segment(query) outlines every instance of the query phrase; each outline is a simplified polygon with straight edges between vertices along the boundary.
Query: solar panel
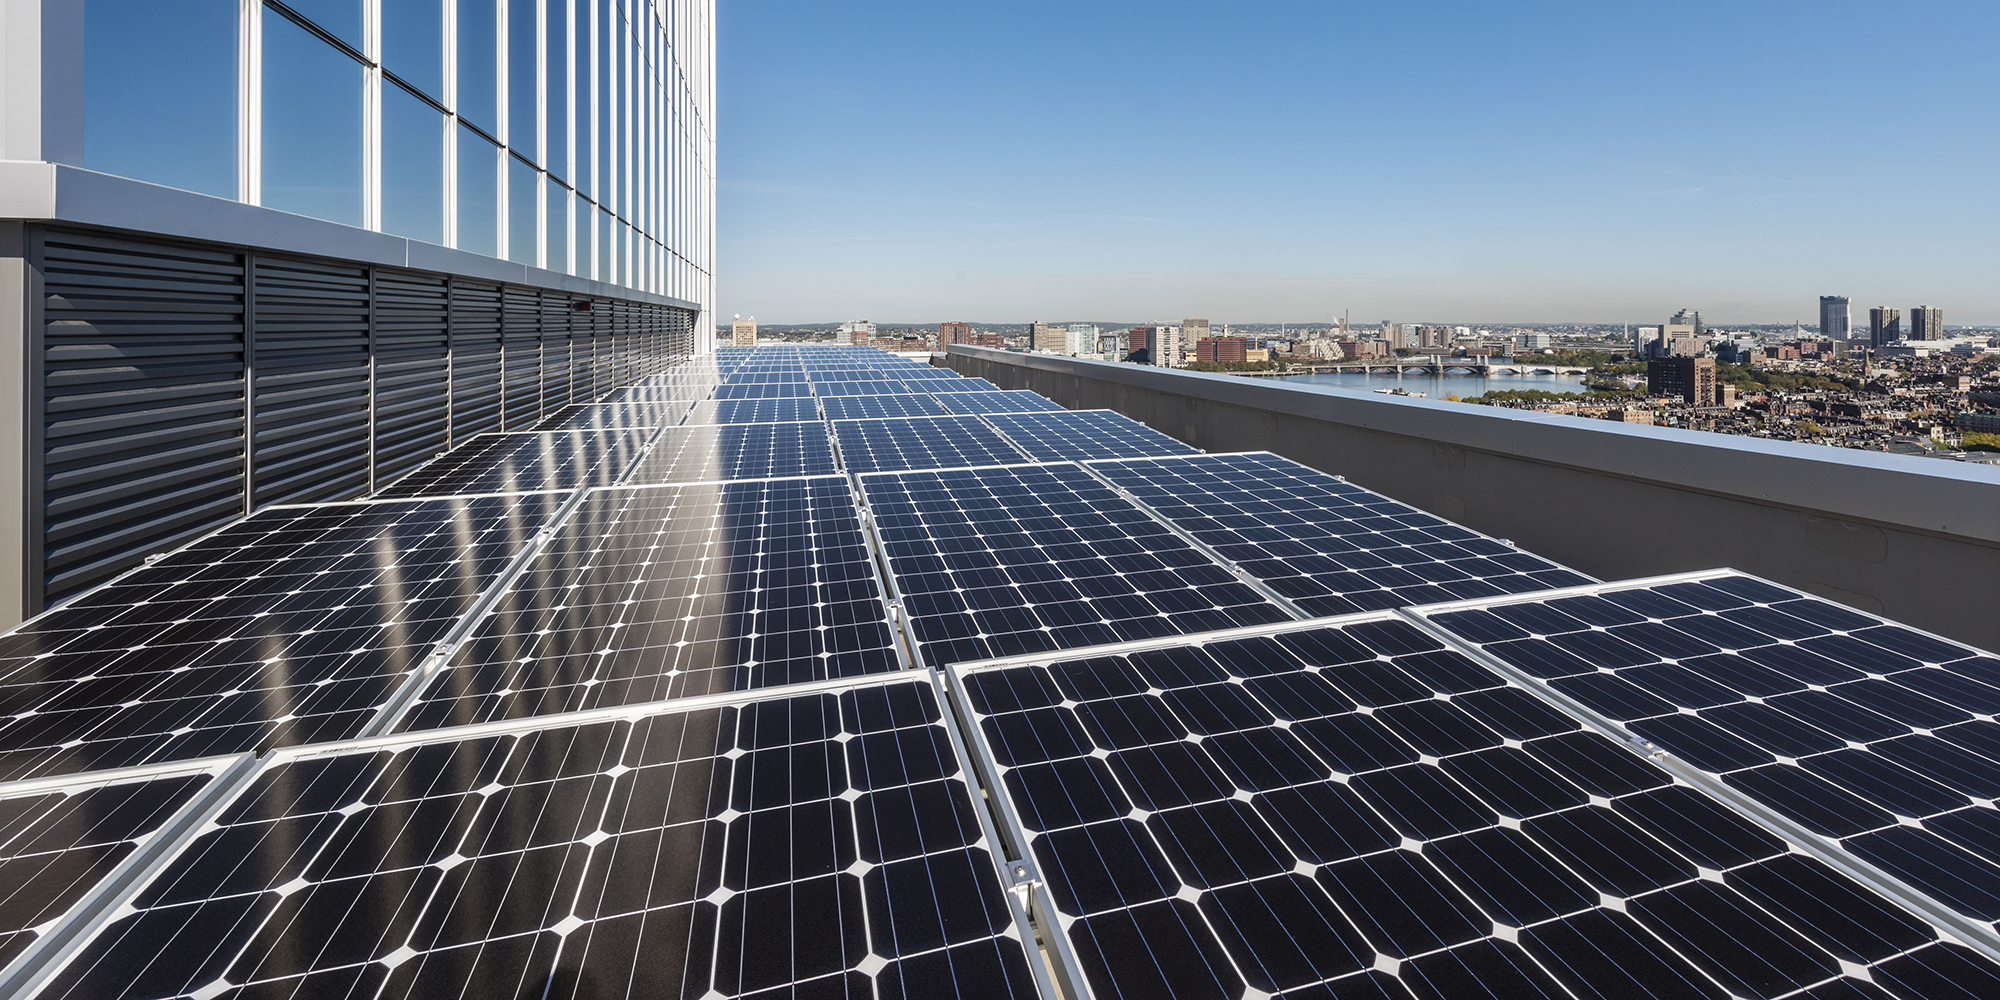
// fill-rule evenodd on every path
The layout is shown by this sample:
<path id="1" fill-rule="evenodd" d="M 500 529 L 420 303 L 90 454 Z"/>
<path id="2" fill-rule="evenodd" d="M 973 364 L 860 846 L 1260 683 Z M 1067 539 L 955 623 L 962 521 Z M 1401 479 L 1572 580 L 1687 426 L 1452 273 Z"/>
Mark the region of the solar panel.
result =
<path id="1" fill-rule="evenodd" d="M 1581 574 L 1340 479 L 1265 452 L 1090 463 L 1090 467 L 1312 615 L 1330 615 L 1572 586 L 1593 581 Z"/>
<path id="2" fill-rule="evenodd" d="M 221 765 L 208 762 L 129 770 L 70 779 L 60 783 L 30 782 L 0 790 L 0 968 L 6 968 L 142 849 L 161 838 L 164 827 L 214 779 Z"/>
<path id="3" fill-rule="evenodd" d="M 0 636 L 0 780 L 194 758 L 355 736 L 560 508 L 565 494 L 270 507 Z"/>
<path id="4" fill-rule="evenodd" d="M 804 371 L 796 367 L 777 367 L 763 366 L 739 371 L 725 379 L 725 384 L 734 385 L 757 383 L 798 383 L 807 381 Z"/>
<path id="5" fill-rule="evenodd" d="M 906 381 L 911 379 L 930 380 L 956 380 L 964 377 L 953 371 L 921 364 L 905 364 L 907 365 L 887 366 L 887 370 L 892 371 L 895 377 Z"/>
<path id="6" fill-rule="evenodd" d="M 1729 571 L 1719 573 L 1612 584 L 1519 602 L 1426 609 L 1421 614 L 1452 634 L 1534 677 L 1683 762 L 1781 813 L 1804 828 L 1989 927 L 2000 920 L 2000 860 L 1991 831 L 2000 830 L 2000 723 L 2000 658 Z"/>
<path id="7" fill-rule="evenodd" d="M 930 397 L 919 392 L 877 396 L 825 396 L 821 401 L 826 417 L 831 420 L 844 419 L 946 415 L 946 410 Z"/>
<path id="8" fill-rule="evenodd" d="M 817 421 L 782 423 L 692 425 L 665 429 L 623 482 L 633 485 L 790 477 L 832 474 L 837 470 L 826 424 Z"/>
<path id="9" fill-rule="evenodd" d="M 1041 461 L 1058 461 L 1200 454 L 1199 450 L 1108 409 L 1017 414 L 990 413 L 987 420 L 1032 457 Z"/>
<path id="10" fill-rule="evenodd" d="M 374 494 L 379 498 L 405 498 L 554 490 L 614 484 L 637 458 L 655 432 L 652 428 L 601 431 L 573 430 L 480 435 L 415 470 Z"/>
<path id="11" fill-rule="evenodd" d="M 685 424 L 721 424 L 808 421 L 820 419 L 816 400 L 807 398 L 707 400 L 697 404 L 687 417 Z"/>
<path id="12" fill-rule="evenodd" d="M 116 916 L 43 981 L 42 998 L 231 997 L 952 997 L 1033 998 L 1042 995 L 1019 906 L 1002 886 L 989 830 L 970 793 L 970 776 L 930 683 L 906 681 L 565 722 L 543 729 L 437 735 L 280 756 Z"/>
<path id="13" fill-rule="evenodd" d="M 534 427 L 536 431 L 583 430 L 588 431 L 623 430 L 665 426 L 679 423 L 693 405 L 692 398 L 633 401 L 574 405 L 557 412 Z"/>
<path id="14" fill-rule="evenodd" d="M 1012 856 L 1032 860 L 1053 954 L 1099 997 L 1707 997 L 1869 997 L 1980 996 L 2000 988 L 2000 967 L 1827 865 L 1821 864 L 1524 690 L 1394 617 L 1376 616 L 954 667 L 950 689 L 977 735 L 973 749 L 1001 811 L 1000 836 Z"/>
<path id="15" fill-rule="evenodd" d="M 716 388 L 714 398 L 720 400 L 805 398 L 812 395 L 810 386 L 802 381 L 788 382 L 760 382 L 726 383 Z"/>
<path id="16" fill-rule="evenodd" d="M 1000 413 L 1038 412 L 1063 411 L 1062 407 L 1047 398 L 1028 390 L 1004 391 L 947 391 L 943 389 L 929 389 L 931 395 L 953 413 L 978 415 Z"/>
<path id="17" fill-rule="evenodd" d="M 987 657 L 1282 620 L 1286 613 L 1163 526 L 1133 509 L 1111 490 L 1072 464 L 863 475 L 861 482 L 904 614 L 921 658 L 932 666 Z"/>
<path id="18" fill-rule="evenodd" d="M 399 728 L 416 729 L 563 712 L 902 669 L 873 560 L 847 478 L 829 477 L 606 490 L 589 495 L 429 684 Z"/>
<path id="19" fill-rule="evenodd" d="M 870 379 L 842 381 L 816 381 L 812 385 L 815 394 L 823 398 L 841 396 L 875 396 L 904 394 L 918 391 L 905 386 L 903 382 L 887 379 Z"/>
<path id="20" fill-rule="evenodd" d="M 1003 464 L 1021 461 L 1021 453 L 977 417 L 947 416 L 858 420 L 837 420 L 832 423 L 843 463 L 850 471 L 865 472 Z"/>

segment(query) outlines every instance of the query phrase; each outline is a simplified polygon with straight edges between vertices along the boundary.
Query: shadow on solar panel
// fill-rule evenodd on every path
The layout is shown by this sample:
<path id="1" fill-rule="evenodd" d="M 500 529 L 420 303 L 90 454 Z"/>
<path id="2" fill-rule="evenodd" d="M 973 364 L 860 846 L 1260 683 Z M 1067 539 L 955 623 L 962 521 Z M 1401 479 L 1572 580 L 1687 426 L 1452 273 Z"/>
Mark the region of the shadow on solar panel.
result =
<path id="1" fill-rule="evenodd" d="M 623 718 L 559 723 L 541 729 L 454 734 L 279 756 L 61 967 L 50 970 L 41 998 L 236 997 L 763 997 L 1043 997 L 1018 905 L 1003 887 L 961 757 L 930 682 L 906 681 L 756 701 L 654 709 Z"/>
<path id="2" fill-rule="evenodd" d="M 431 461 L 374 494 L 380 499 L 530 491 L 611 485 L 625 472 L 654 434 L 652 429 L 572 430 L 509 434 L 483 435 Z"/>
<path id="3" fill-rule="evenodd" d="M 1822 838 L 1992 930 L 2000 910 L 2000 722 L 2000 658 L 1730 570 L 1614 584 L 1521 599 L 1421 609 L 1428 620 L 1661 749 L 1684 766 L 1718 777 L 1723 786 L 1778 811 L 1811 836 Z"/>
<path id="4" fill-rule="evenodd" d="M 828 477 L 629 488 L 592 492 L 431 681 L 399 727 L 406 730 L 533 716 L 904 669 L 850 485 L 844 477 Z"/>
<path id="5" fill-rule="evenodd" d="M 194 758 L 356 736 L 549 521 L 567 495 L 531 495 L 268 508 L 0 636 L 0 780 Z"/>
<path id="6" fill-rule="evenodd" d="M 1806 855 L 1618 743 L 1401 619 L 1381 614 L 952 667 L 951 691 L 978 735 L 973 750 L 1001 809 L 1000 840 L 1041 874 L 1035 894 L 1059 960 L 1100 997 L 1755 997 L 1976 997 L 2000 992 L 2000 967 L 1837 870 Z"/>

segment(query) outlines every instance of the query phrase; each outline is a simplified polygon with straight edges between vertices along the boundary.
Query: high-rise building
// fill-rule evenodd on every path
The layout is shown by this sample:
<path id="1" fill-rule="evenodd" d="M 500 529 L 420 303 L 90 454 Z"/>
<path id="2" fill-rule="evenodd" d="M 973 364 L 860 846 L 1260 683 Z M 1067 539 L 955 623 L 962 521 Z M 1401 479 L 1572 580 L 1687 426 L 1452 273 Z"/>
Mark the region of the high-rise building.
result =
<path id="1" fill-rule="evenodd" d="M 1693 310 L 1682 308 L 1668 322 L 1667 327 L 1684 326 L 1692 329 L 1691 337 L 1705 337 L 1705 330 L 1698 310 Z M 1669 338 L 1675 334 L 1668 333 Z"/>
<path id="2" fill-rule="evenodd" d="M 25 570 L 0 575 L 0 624 L 13 621 L 267 505 L 333 502 L 370 494 L 479 434 L 528 429 L 561 408 L 713 347 L 729 325 L 714 314 L 714 0 L 471 3 L 118 3 L 77 0 L 6 0 L 0 26 L 0 288 L 0 327 L 17 347 L 0 383 L 16 414 L 1 432 L 20 464 L 0 473 L 0 549 L 27 554 Z"/>
<path id="3" fill-rule="evenodd" d="M 1941 308 L 1920 305 L 1912 308 L 1910 316 L 1911 322 L 1909 336 L 1909 340 L 1940 340 L 1945 338 Z"/>
<path id="4" fill-rule="evenodd" d="M 867 345 L 876 334 L 877 326 L 869 320 L 859 320 L 845 323 L 840 326 L 836 335 L 836 342 L 844 342 L 854 345 Z"/>
<path id="5" fill-rule="evenodd" d="M 1240 363 L 1247 360 L 1247 338 L 1230 336 L 1208 337 L 1195 341 L 1194 351 L 1197 363 Z"/>
<path id="6" fill-rule="evenodd" d="M 1211 332 L 1211 325 L 1208 319 L 1184 319 L 1180 329 L 1183 344 L 1193 344 L 1204 338 L 1210 337 Z"/>
<path id="7" fill-rule="evenodd" d="M 1870 309 L 1870 346 L 1880 347 L 1901 339 L 1900 309 L 1892 307 L 1875 307 Z"/>
<path id="8" fill-rule="evenodd" d="M 1097 326 L 1088 324 L 1069 324 L 1065 331 L 1064 353 L 1075 355 L 1095 354 L 1099 352 L 1099 342 L 1100 331 Z"/>
<path id="9" fill-rule="evenodd" d="M 974 337 L 971 324 L 964 322 L 945 322 L 940 324 L 939 331 L 939 345 L 941 349 L 952 344 L 974 344 Z"/>
<path id="10" fill-rule="evenodd" d="M 755 346 L 757 341 L 757 324 L 753 317 L 747 320 L 737 318 L 732 322 L 731 331 L 731 346 Z"/>
<path id="11" fill-rule="evenodd" d="M 1692 406 L 1709 407 L 1717 405 L 1715 359 L 1691 357 L 1658 358 L 1647 363 L 1648 395 L 1677 397 Z"/>
<path id="12" fill-rule="evenodd" d="M 1142 350 L 1147 351 L 1146 363 L 1156 366 L 1175 367 L 1181 364 L 1182 345 L 1181 328 L 1172 326 L 1157 325 L 1145 327 L 1135 327 L 1128 331 L 1127 355 L 1135 355 Z"/>
<path id="13" fill-rule="evenodd" d="M 1441 325 L 1418 325 L 1415 329 L 1416 348 L 1420 353 L 1439 354 L 1450 351 L 1453 337 L 1452 327 Z"/>
<path id="14" fill-rule="evenodd" d="M 1849 340 L 1851 323 L 1850 300 L 1847 296 L 1820 296 L 1819 301 L 1820 333 L 1822 337 L 1839 341 Z"/>
<path id="15" fill-rule="evenodd" d="M 1029 346 L 1031 350 L 1064 353 L 1067 347 L 1067 332 L 1065 328 L 1051 325 L 1038 320 L 1031 322 L 1029 329 Z"/>

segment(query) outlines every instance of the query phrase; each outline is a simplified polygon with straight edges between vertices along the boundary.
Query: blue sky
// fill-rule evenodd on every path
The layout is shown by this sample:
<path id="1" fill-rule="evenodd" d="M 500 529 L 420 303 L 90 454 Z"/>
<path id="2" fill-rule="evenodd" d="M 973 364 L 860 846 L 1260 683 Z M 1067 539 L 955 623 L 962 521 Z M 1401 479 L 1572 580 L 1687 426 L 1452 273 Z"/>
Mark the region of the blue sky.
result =
<path id="1" fill-rule="evenodd" d="M 1813 321 L 1818 294 L 1850 294 L 1859 315 L 1870 305 L 1942 305 L 1948 324 L 2000 322 L 2000 61 L 2000 3 L 1786 2 L 1574 3 L 1346 2 L 864 2 L 729 0 L 719 5 L 719 309 L 769 322 L 1208 318 L 1221 322 L 1320 321 L 1351 308 L 1357 321 L 1656 322 L 1683 305 L 1721 322 Z"/>

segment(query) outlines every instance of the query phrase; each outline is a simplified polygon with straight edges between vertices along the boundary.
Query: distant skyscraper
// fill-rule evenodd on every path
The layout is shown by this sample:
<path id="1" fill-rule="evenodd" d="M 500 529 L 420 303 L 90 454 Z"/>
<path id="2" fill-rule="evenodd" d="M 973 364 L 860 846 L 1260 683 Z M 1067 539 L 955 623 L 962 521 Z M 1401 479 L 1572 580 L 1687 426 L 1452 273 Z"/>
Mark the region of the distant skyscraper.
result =
<path id="1" fill-rule="evenodd" d="M 1211 333 L 1211 325 L 1209 319 L 1183 319 L 1181 326 L 1183 344 L 1190 345 L 1197 343 L 1202 339 L 1209 337 Z"/>
<path id="2" fill-rule="evenodd" d="M 1850 301 L 1847 296 L 1821 296 L 1819 300 L 1820 306 L 1820 334 L 1824 338 L 1840 341 L 1848 340 L 1851 320 Z"/>
<path id="3" fill-rule="evenodd" d="M 1097 326 L 1088 324 L 1071 324 L 1066 329 L 1064 352 L 1071 355 L 1098 354 L 1100 330 Z"/>
<path id="4" fill-rule="evenodd" d="M 1677 357 L 1653 360 L 1648 363 L 1648 395 L 1677 397 L 1689 405 L 1701 407 L 1714 407 L 1718 402 L 1714 360 L 1709 358 Z"/>
<path id="5" fill-rule="evenodd" d="M 1402 325 L 1388 321 L 1383 321 L 1381 328 L 1381 337 L 1387 341 L 1389 349 L 1393 351 L 1409 347 L 1406 331 Z"/>
<path id="6" fill-rule="evenodd" d="M 842 340 L 855 345 L 867 345 L 876 332 L 876 326 L 871 321 L 862 320 L 847 322 L 840 327 L 837 336 L 837 341 Z"/>
<path id="7" fill-rule="evenodd" d="M 1055 326 L 1039 321 L 1033 321 L 1029 328 L 1031 350 L 1059 353 L 1064 352 L 1067 346 L 1067 332 L 1064 328 Z"/>
<path id="8" fill-rule="evenodd" d="M 941 349 L 952 344 L 971 344 L 975 343 L 971 325 L 965 322 L 954 322 L 941 323 L 939 329 L 939 345 Z"/>
<path id="9" fill-rule="evenodd" d="M 753 317 L 747 320 L 737 319 L 732 322 L 731 337 L 732 346 L 755 346 L 757 339 L 757 325 Z"/>
<path id="10" fill-rule="evenodd" d="M 1942 311 L 1941 307 L 1932 307 L 1920 305 L 1913 308 L 1910 315 L 1911 324 L 1909 336 L 1909 340 L 1939 340 L 1944 338 Z"/>
<path id="11" fill-rule="evenodd" d="M 1154 326 L 1149 337 L 1149 357 L 1153 366 L 1178 367 L 1183 363 L 1184 341 L 1182 328 L 1175 326 Z"/>
<path id="12" fill-rule="evenodd" d="M 1900 325 L 1900 310 L 1893 307 L 1875 307 L 1870 309 L 1870 344 L 1875 348 L 1902 339 Z"/>
<path id="13" fill-rule="evenodd" d="M 1675 314 L 1668 322 L 1668 327 L 1683 326 L 1690 327 L 1692 331 L 1691 336 L 1699 337 L 1705 336 L 1705 330 L 1698 310 L 1692 310 L 1684 308 Z"/>
<path id="14" fill-rule="evenodd" d="M 1415 330 L 1418 351 L 1424 353 L 1442 353 L 1450 350 L 1453 332 L 1451 327 L 1440 325 L 1418 325 Z"/>

